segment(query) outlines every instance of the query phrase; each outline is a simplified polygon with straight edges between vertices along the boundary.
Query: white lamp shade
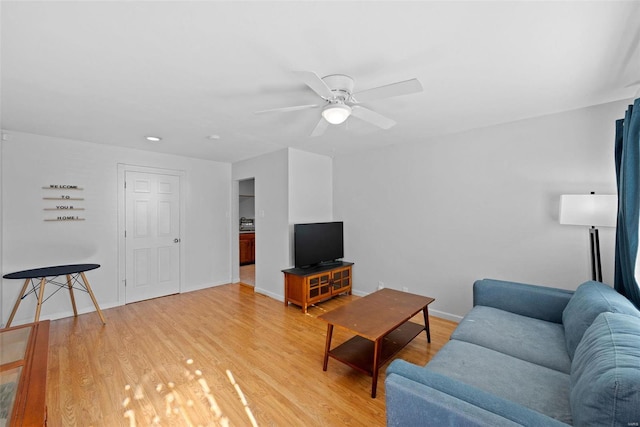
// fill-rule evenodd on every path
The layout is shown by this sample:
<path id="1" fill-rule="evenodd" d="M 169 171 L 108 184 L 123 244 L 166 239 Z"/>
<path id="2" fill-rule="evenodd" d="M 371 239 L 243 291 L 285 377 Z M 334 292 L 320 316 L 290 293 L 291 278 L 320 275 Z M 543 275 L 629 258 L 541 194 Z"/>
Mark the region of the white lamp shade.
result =
<path id="1" fill-rule="evenodd" d="M 327 106 L 323 109 L 322 114 L 325 120 L 331 124 L 341 124 L 348 118 L 351 113 L 352 109 L 347 105 L 339 103 L 335 103 Z"/>
<path id="2" fill-rule="evenodd" d="M 615 227 L 617 222 L 617 217 L 618 201 L 616 195 L 603 195 L 589 194 L 587 195 L 562 195 L 560 202 L 560 223 L 570 225 L 596 226 L 605 227 Z"/>

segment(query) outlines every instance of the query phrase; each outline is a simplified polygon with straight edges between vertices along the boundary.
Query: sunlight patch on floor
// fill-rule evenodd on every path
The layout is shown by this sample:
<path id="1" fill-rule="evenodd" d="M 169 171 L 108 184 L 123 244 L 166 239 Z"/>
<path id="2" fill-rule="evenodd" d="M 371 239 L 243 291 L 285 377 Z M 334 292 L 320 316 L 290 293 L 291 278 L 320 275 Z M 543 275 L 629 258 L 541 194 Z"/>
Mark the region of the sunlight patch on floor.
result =
<path id="1" fill-rule="evenodd" d="M 230 423 L 228 418 L 223 413 L 208 383 L 200 369 L 193 369 L 193 359 L 187 359 L 183 378 L 177 384 L 172 381 L 151 385 L 151 380 L 148 375 L 143 376 L 142 384 L 132 386 L 128 384 L 124 386 L 125 396 L 122 402 L 124 410 L 124 418 L 128 420 L 129 427 L 170 425 L 199 426 L 213 426 L 228 427 Z M 249 424 L 254 427 L 258 425 L 245 396 L 230 370 L 226 370 L 226 374 L 229 381 L 240 401 L 248 418 Z M 197 388 L 192 387 L 194 382 L 198 384 Z"/>
<path id="2" fill-rule="evenodd" d="M 257 427 L 257 423 L 254 417 L 250 408 L 249 407 L 243 392 L 240 387 L 236 382 L 230 370 L 226 370 L 226 372 L 230 382 L 234 387 L 243 405 L 248 416 L 252 426 Z"/>

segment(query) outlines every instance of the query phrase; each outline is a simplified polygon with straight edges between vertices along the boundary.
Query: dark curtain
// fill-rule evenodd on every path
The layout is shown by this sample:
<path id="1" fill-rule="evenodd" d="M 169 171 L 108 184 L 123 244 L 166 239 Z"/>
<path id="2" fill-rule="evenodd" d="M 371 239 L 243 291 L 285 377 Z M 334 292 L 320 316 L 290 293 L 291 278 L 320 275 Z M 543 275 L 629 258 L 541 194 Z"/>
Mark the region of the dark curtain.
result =
<path id="1" fill-rule="evenodd" d="M 634 105 L 630 105 L 623 119 L 616 121 L 615 157 L 619 204 L 616 237 L 614 288 L 640 308 L 640 290 L 635 274 L 638 251 L 638 237 L 640 213 L 640 98 L 634 101 Z"/>

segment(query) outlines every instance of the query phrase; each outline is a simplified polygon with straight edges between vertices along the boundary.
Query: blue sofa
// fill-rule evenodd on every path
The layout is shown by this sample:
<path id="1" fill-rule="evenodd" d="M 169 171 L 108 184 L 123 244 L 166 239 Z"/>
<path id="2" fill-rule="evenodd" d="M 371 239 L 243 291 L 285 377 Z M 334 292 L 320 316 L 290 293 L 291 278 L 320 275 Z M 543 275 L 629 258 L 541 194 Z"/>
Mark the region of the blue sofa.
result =
<path id="1" fill-rule="evenodd" d="M 387 426 L 506 426 L 515 425 L 538 426 L 640 426 L 640 312 L 624 297 L 607 285 L 597 282 L 584 282 L 575 292 L 540 286 L 486 279 L 477 281 L 473 287 L 474 307 L 462 320 L 447 343 L 426 366 L 418 366 L 399 359 L 389 365 L 385 382 Z"/>

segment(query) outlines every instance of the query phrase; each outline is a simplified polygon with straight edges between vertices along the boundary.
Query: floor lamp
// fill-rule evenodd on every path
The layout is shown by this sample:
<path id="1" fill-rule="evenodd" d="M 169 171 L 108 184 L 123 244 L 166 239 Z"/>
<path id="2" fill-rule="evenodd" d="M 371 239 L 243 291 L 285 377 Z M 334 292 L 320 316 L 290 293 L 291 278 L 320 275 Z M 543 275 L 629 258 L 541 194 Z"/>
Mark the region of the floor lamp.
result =
<path id="1" fill-rule="evenodd" d="M 560 202 L 560 223 L 570 225 L 589 226 L 591 266 L 592 280 L 596 280 L 602 282 L 602 274 L 599 237 L 598 227 L 615 227 L 617 220 L 617 195 L 597 195 L 592 193 L 587 195 L 562 195 Z"/>

